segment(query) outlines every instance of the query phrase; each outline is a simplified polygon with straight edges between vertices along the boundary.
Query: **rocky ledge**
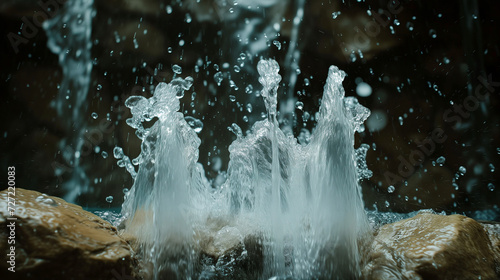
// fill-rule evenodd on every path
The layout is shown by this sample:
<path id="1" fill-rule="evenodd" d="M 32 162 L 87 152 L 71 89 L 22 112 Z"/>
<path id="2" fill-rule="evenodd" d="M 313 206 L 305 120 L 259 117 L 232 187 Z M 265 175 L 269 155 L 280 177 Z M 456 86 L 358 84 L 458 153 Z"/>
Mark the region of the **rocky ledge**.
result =
<path id="1" fill-rule="evenodd" d="M 0 279 L 58 279 L 91 280 L 130 279 L 134 274 L 134 263 L 133 252 L 129 244 L 120 237 L 116 228 L 106 221 L 76 205 L 68 203 L 59 198 L 46 195 L 38 192 L 16 188 L 15 193 L 9 195 L 7 190 L 0 192 L 0 253 Z"/>
<path id="2" fill-rule="evenodd" d="M 0 279 L 139 279 L 137 265 L 133 249 L 125 239 L 130 240 L 130 236 L 124 237 L 120 236 L 116 228 L 99 217 L 61 199 L 33 191 L 18 188 L 11 202 L 15 201 L 15 205 L 9 205 L 9 196 L 7 190 L 0 192 L 0 240 L 1 259 L 0 264 Z M 385 279 L 500 279 L 500 224 L 492 222 L 479 222 L 461 215 L 446 216 L 423 212 L 414 217 L 382 226 L 374 231 L 373 240 L 365 252 L 362 273 L 362 279 L 374 280 Z M 222 250 L 216 245 L 223 242 L 214 237 L 201 251 L 209 259 L 218 260 L 230 255 L 231 250 L 236 251 L 241 249 L 241 242 L 232 242 L 234 248 L 226 248 Z M 247 269 L 255 270 L 259 265 L 243 263 L 240 273 L 234 273 L 240 277 L 251 279 L 256 275 Z M 262 254 L 251 254 L 256 262 L 261 262 Z M 245 246 L 252 247 L 244 240 Z M 233 268 L 237 272 L 238 267 Z"/>

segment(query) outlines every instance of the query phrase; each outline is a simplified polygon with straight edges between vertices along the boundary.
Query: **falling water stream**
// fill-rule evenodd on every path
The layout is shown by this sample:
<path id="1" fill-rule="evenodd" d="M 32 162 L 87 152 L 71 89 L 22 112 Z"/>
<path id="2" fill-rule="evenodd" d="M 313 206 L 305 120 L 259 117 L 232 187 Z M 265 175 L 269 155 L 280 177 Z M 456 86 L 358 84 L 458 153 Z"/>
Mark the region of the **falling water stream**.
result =
<path id="1" fill-rule="evenodd" d="M 62 186 L 66 193 L 64 198 L 68 201 L 74 202 L 79 194 L 87 190 L 89 183 L 89 179 L 81 162 L 86 124 L 87 96 L 89 90 L 92 67 L 91 49 L 92 45 L 91 35 L 92 31 L 93 0 L 69 0 L 63 7 L 61 12 L 51 19 L 44 22 L 43 26 L 47 34 L 49 47 L 51 51 L 59 56 L 59 63 L 62 68 L 63 77 L 54 106 L 59 117 L 65 121 L 67 137 L 60 142 L 59 147 L 65 162 L 59 166 L 54 166 L 56 175 L 61 175 L 66 169 L 71 169 L 71 177 L 62 182 Z"/>

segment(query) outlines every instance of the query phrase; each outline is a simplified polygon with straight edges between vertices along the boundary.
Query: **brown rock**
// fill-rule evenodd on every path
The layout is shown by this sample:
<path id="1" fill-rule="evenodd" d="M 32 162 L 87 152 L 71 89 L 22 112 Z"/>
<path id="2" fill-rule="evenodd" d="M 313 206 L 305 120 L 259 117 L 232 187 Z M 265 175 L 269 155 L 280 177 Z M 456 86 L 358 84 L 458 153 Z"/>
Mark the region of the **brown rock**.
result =
<path id="1" fill-rule="evenodd" d="M 79 206 L 65 202 L 64 200 L 37 192 L 17 188 L 14 195 L 6 190 L 0 192 L 0 241 L 0 251 L 5 252 L 10 252 L 11 246 L 15 246 L 15 274 L 9 271 L 8 256 L 4 252 L 0 259 L 0 279 L 112 279 L 133 275 L 132 265 L 134 261 L 131 248 L 123 239 L 118 236 L 116 228 L 97 216 L 84 210 Z M 6 226 L 15 222 L 15 229 L 12 231 Z M 9 206 L 15 208 L 15 213 L 10 213 Z M 15 240 L 15 243 L 8 244 L 8 240 Z M 8 202 L 15 202 L 15 207 Z M 7 220 L 13 217 L 17 220 Z M 15 238 L 7 239 L 11 236 Z"/>
<path id="2" fill-rule="evenodd" d="M 500 276 L 494 250 L 488 234 L 481 224 L 472 219 L 459 215 L 444 216 L 427 213 L 421 213 L 414 217 L 381 227 L 372 244 L 367 263 L 363 269 L 364 279 L 496 279 Z"/>

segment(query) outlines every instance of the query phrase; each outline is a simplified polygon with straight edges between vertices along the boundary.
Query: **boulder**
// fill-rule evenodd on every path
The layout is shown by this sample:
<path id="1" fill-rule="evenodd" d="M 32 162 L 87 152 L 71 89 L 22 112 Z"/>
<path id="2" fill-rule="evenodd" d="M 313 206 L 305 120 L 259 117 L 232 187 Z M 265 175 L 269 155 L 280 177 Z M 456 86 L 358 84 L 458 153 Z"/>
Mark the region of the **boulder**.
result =
<path id="1" fill-rule="evenodd" d="M 499 279 L 500 275 L 499 264 L 498 232 L 493 229 L 487 230 L 478 222 L 470 218 L 459 215 L 446 216 L 427 213 L 420 213 L 414 217 L 382 226 L 376 234 L 362 272 L 364 279 L 475 279 Z"/>
<path id="2" fill-rule="evenodd" d="M 59 198 L 46 195 L 38 192 L 16 188 L 14 193 L 9 194 L 7 190 L 0 192 L 0 251 L 15 253 L 15 273 L 8 270 L 12 263 L 8 263 L 12 258 L 5 253 L 0 255 L 0 279 L 107 279 L 135 279 L 133 267 L 135 263 L 132 250 L 128 243 L 118 236 L 117 229 L 109 223 L 76 205 L 68 203 Z M 9 203 L 9 196 L 11 203 L 15 201 L 15 205 Z"/>

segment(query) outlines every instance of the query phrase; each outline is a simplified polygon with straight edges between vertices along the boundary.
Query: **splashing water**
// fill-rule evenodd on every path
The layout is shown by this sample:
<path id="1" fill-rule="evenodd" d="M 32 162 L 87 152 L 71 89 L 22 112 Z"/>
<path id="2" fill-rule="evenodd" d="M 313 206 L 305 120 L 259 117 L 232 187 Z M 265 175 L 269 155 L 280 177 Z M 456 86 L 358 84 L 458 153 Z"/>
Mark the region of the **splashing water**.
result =
<path id="1" fill-rule="evenodd" d="M 264 268 L 259 278 L 291 279 L 314 279 L 333 276 L 342 280 L 359 277 L 359 242 L 369 230 L 358 181 L 371 175 L 364 162 L 367 146 L 354 150 L 354 132 L 360 130 L 370 112 L 352 97 L 346 97 L 342 84 L 345 73 L 334 66 L 330 67 L 319 114 L 318 124 L 308 144 L 298 144 L 296 139 L 283 133 L 277 123 L 277 92 L 280 79 L 278 62 L 271 60 L 261 60 L 257 67 L 268 118 L 255 123 L 251 132 L 244 136 L 236 123 L 230 128 L 238 137 L 229 147 L 230 157 L 226 182 L 216 189 L 212 188 L 204 176 L 203 167 L 197 162 L 200 140 L 181 112 L 178 97 L 192 86 L 192 78 L 176 78 L 169 84 L 162 83 L 158 85 L 152 97 L 132 96 L 125 102 L 134 116 L 127 121 L 142 141 L 142 153 L 131 162 L 139 164 L 138 173 L 119 147 L 115 149 L 115 154 L 135 179 L 133 187 L 126 195 L 123 212 L 128 218 L 127 229 L 138 238 L 144 258 L 153 264 L 153 278 L 157 279 L 166 273 L 173 273 L 182 279 L 196 276 L 197 247 L 203 247 L 203 234 L 214 219 L 221 220 L 218 234 L 223 234 L 224 239 L 242 240 L 248 234 L 259 236 L 264 248 Z M 144 123 L 157 119 L 150 128 L 144 128 Z"/>
<path id="2" fill-rule="evenodd" d="M 49 49 L 59 56 L 59 63 L 62 68 L 63 78 L 55 104 L 58 116 L 62 119 L 71 120 L 66 122 L 66 131 L 71 132 L 69 137 L 61 141 L 60 146 L 65 164 L 72 169 L 72 177 L 68 180 L 63 182 L 63 188 L 68 191 L 64 199 L 70 202 L 74 202 L 79 194 L 87 189 L 89 180 L 81 163 L 81 157 L 83 153 L 84 135 L 86 123 L 84 116 L 87 108 L 86 99 L 89 89 L 92 67 L 91 51 L 92 43 L 91 37 L 92 27 L 93 0 L 69 0 L 63 7 L 61 12 L 53 18 L 44 22 L 43 27 L 47 33 Z M 56 175 L 63 171 L 56 169 Z"/>

